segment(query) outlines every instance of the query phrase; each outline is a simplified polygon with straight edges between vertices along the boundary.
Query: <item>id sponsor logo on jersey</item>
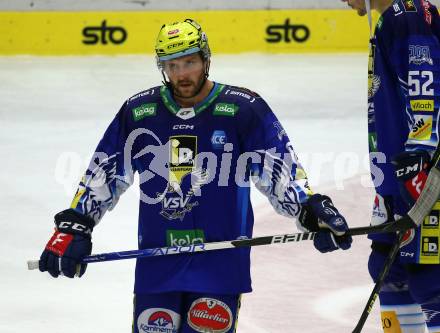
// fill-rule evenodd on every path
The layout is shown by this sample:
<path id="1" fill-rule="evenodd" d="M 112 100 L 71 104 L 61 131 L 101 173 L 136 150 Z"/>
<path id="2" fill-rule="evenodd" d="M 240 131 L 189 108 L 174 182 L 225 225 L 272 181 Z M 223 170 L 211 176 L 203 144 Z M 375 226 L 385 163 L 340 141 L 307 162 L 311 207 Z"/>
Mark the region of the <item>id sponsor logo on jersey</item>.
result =
<path id="1" fill-rule="evenodd" d="M 222 150 L 224 146 L 227 142 L 227 137 L 225 131 L 219 130 L 215 130 L 212 135 L 211 138 L 211 142 L 213 149 L 218 150 Z"/>
<path id="2" fill-rule="evenodd" d="M 171 333 L 177 333 L 179 329 L 180 325 L 180 315 L 177 313 L 171 310 L 163 308 L 151 308 L 143 311 L 139 316 L 137 320 L 137 325 L 139 332 L 154 333 L 152 332 Z"/>
<path id="3" fill-rule="evenodd" d="M 434 110 L 434 100 L 410 100 L 411 109 L 412 111 L 425 112 L 433 112 Z"/>
<path id="4" fill-rule="evenodd" d="M 438 256 L 439 252 L 438 250 L 439 242 L 439 237 L 432 236 L 424 237 L 422 235 L 422 241 L 421 248 L 422 246 L 421 252 L 423 256 Z"/>
<path id="5" fill-rule="evenodd" d="M 406 12 L 417 12 L 417 8 L 416 7 L 413 0 L 401 0 L 402 3 Z"/>
<path id="6" fill-rule="evenodd" d="M 432 210 L 428 216 L 426 217 L 425 218 L 423 222 L 423 228 L 426 229 L 438 229 L 440 225 L 439 223 L 440 217 L 440 211 L 438 210 Z"/>
<path id="7" fill-rule="evenodd" d="M 132 110 L 134 121 L 138 121 L 147 117 L 155 116 L 156 114 L 157 104 L 155 103 L 150 103 L 148 104 L 143 104 L 133 109 Z"/>
<path id="8" fill-rule="evenodd" d="M 238 111 L 239 107 L 237 105 L 228 103 L 216 103 L 214 107 L 213 115 L 220 116 L 231 116 L 231 117 L 236 115 Z"/>
<path id="9" fill-rule="evenodd" d="M 423 141 L 428 140 L 431 138 L 432 130 L 432 124 L 433 120 L 432 116 L 427 116 L 415 115 L 414 118 L 414 122 L 413 127 L 409 136 L 410 139 Z"/>
<path id="10" fill-rule="evenodd" d="M 203 229 L 194 229 L 192 230 L 167 230 L 166 238 L 166 242 L 167 246 L 184 246 L 200 244 L 205 242 L 205 237 Z"/>
<path id="11" fill-rule="evenodd" d="M 429 46 L 415 45 L 409 45 L 409 64 L 421 65 L 422 64 L 426 63 L 430 65 L 433 65 L 433 61 L 430 54 L 430 50 Z"/>
<path id="12" fill-rule="evenodd" d="M 192 172 L 195 168 L 195 158 L 197 154 L 197 136 L 191 136 L 179 135 L 177 136 L 172 136 L 169 138 L 170 146 L 169 164 L 170 175 L 169 173 L 170 179 L 169 177 L 170 182 L 175 182 L 179 184 L 181 183 L 183 177 L 187 174 Z"/>
<path id="13" fill-rule="evenodd" d="M 228 305 L 216 299 L 210 298 L 199 298 L 193 302 L 188 312 L 188 323 L 195 331 L 200 332 L 223 333 L 228 331 L 232 327 L 233 321 L 232 313 Z"/>

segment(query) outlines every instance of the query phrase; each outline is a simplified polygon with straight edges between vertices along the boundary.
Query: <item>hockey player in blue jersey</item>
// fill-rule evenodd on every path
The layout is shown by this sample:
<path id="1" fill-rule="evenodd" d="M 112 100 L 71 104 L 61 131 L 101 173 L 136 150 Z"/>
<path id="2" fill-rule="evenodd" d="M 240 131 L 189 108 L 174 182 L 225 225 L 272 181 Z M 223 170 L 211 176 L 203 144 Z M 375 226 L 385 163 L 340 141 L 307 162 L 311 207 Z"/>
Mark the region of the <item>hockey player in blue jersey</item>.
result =
<path id="1" fill-rule="evenodd" d="M 61 274 L 71 277 L 84 275 L 86 265 L 77 266 L 81 258 L 91 253 L 91 233 L 106 211 L 114 208 L 121 194 L 133 183 L 135 173 L 139 173 L 140 193 L 138 231 L 139 248 L 186 245 L 252 237 L 253 221 L 249 182 L 251 178 L 258 189 L 266 195 L 278 213 L 297 219 L 301 228 L 319 231 L 314 242 L 316 247 L 323 252 L 350 248 L 351 238 L 343 233 L 348 229 L 345 220 L 326 196 L 312 193 L 308 186 L 305 173 L 298 161 L 285 131 L 265 101 L 257 94 L 246 89 L 209 81 L 210 51 L 205 33 L 195 21 L 188 19 L 184 21 L 162 26 L 156 41 L 157 64 L 164 78 L 163 85 L 140 92 L 126 101 L 105 133 L 80 184 L 70 208 L 55 215 L 56 229 L 40 258 L 40 271 L 48 271 L 54 278 Z M 185 254 L 137 260 L 134 287 L 135 299 L 133 332 L 235 332 L 240 295 L 251 291 L 250 266 L 250 249 L 230 249 L 200 254 Z"/>
<path id="2" fill-rule="evenodd" d="M 362 16 L 368 14 L 371 21 L 371 9 L 377 10 L 380 16 L 370 43 L 370 58 L 368 72 L 368 113 L 369 147 L 372 163 L 372 171 L 376 192 L 373 210 L 372 225 L 394 220 L 407 213 L 417 199 L 425 182 L 431 159 L 439 144 L 440 70 L 440 20 L 436 7 L 426 0 L 370 0 L 344 0 Z M 430 333 L 440 333 L 440 303 L 439 202 L 420 227 L 407 232 L 401 245 L 400 254 L 394 263 L 380 293 L 381 315 L 384 332 L 424 333 L 426 325 Z M 396 235 L 372 235 L 372 251 L 369 261 L 369 271 L 374 280 L 378 275 Z"/>

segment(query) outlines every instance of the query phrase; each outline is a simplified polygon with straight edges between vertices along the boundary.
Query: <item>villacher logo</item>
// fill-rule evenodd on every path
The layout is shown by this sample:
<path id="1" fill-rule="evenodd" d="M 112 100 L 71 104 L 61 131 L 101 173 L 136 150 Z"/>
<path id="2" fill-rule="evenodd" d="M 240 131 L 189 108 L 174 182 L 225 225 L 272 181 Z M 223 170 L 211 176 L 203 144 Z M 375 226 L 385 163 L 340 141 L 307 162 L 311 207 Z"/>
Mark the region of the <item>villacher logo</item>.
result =
<path id="1" fill-rule="evenodd" d="M 118 45 L 124 43 L 128 37 L 128 33 L 123 27 L 119 26 L 108 26 L 106 20 L 103 20 L 100 26 L 88 26 L 83 29 L 82 33 L 84 37 L 83 44 L 90 45 L 94 45 L 99 43 L 105 45 L 110 43 Z"/>
<path id="2" fill-rule="evenodd" d="M 266 28 L 266 32 L 268 36 L 266 39 L 267 42 L 272 43 L 277 43 L 282 42 L 289 43 L 293 41 L 300 43 L 306 42 L 310 37 L 311 32 L 309 28 L 305 25 L 301 24 L 291 24 L 288 17 L 283 24 L 277 25 L 270 25 Z"/>

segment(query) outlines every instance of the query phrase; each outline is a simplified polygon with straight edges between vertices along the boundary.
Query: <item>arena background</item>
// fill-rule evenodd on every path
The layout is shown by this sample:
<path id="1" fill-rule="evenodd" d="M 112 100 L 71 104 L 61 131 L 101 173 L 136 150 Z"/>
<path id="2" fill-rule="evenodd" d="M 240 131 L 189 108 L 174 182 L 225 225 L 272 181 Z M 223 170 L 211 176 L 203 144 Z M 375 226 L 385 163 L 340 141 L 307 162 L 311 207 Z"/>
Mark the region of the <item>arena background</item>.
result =
<path id="1" fill-rule="evenodd" d="M 38 258 L 53 229 L 52 216 L 69 205 L 77 184 L 100 137 L 124 100 L 142 90 L 160 83 L 161 77 L 155 65 L 153 53 L 154 40 L 161 24 L 190 17 L 200 21 L 208 35 L 213 53 L 210 77 L 217 81 L 247 87 L 260 93 L 269 103 L 282 122 L 306 170 L 314 191 L 329 194 L 352 226 L 368 226 L 373 196 L 368 170 L 366 105 L 368 28 L 366 18 L 360 18 L 338 0 L 226 1 L 141 0 L 137 1 L 0 0 L 0 162 L 0 295 L 0 331 L 4 333 L 31 332 L 61 332 L 66 333 L 129 332 L 131 324 L 133 271 L 134 260 L 89 265 L 85 278 L 72 280 L 64 278 L 53 279 L 48 275 L 26 269 L 26 260 Z M 306 332 L 351 333 L 361 313 L 372 287 L 366 267 L 370 245 L 366 237 L 356 237 L 351 251 L 320 255 L 308 242 L 257 248 L 252 250 L 253 293 L 244 295 L 237 333 Z M 136 249 L 137 194 L 135 184 L 94 231 L 94 253 Z M 294 222 L 276 215 L 265 198 L 253 189 L 252 194 L 256 219 L 254 236 L 296 232 Z M 378 307 L 375 306 L 364 329 L 365 333 L 382 333 Z"/>

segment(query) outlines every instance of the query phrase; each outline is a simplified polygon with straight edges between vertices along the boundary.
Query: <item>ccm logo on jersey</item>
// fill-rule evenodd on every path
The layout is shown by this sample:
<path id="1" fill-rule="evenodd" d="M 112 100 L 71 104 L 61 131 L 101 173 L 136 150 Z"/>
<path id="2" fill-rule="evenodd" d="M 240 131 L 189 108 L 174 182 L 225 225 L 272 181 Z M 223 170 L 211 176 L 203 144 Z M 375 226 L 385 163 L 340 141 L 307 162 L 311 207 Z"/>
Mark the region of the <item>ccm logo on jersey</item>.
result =
<path id="1" fill-rule="evenodd" d="M 194 125 L 193 125 L 178 124 L 173 126 L 173 130 L 192 130 L 194 129 Z"/>

